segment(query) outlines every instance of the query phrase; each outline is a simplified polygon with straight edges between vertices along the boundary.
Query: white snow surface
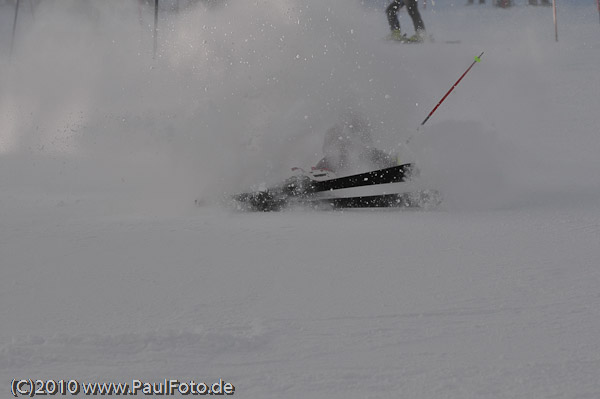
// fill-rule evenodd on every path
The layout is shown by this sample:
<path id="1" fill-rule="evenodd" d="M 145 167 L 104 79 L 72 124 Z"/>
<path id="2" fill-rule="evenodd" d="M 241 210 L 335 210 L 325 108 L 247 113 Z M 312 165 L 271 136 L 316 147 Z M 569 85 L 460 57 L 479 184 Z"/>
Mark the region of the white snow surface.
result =
<path id="1" fill-rule="evenodd" d="M 440 1 L 420 9 L 434 44 L 401 45 L 384 40 L 389 30 L 382 9 L 354 1 L 238 0 L 161 12 L 157 58 L 152 59 L 152 11 L 125 1 L 48 0 L 21 4 L 13 54 L 9 57 L 14 2 L 0 1 L 0 397 L 9 397 L 12 378 L 73 379 L 91 382 L 176 379 L 212 382 L 220 378 L 236 386 L 235 398 L 600 398 L 600 77 L 600 27 L 594 1 L 558 1 L 558 43 L 554 37 L 552 9 L 518 3 L 509 9 Z M 241 213 L 220 203 L 220 197 L 286 178 L 292 166 L 309 167 L 319 161 L 323 134 L 345 108 L 354 107 L 370 119 L 379 148 L 393 150 L 408 137 L 481 51 L 484 55 L 412 142 L 408 159 L 418 162 L 423 182 L 442 191 L 445 200 L 437 210 L 294 210 L 275 213 Z M 401 14 L 402 29 L 411 34 L 413 25 L 405 12 Z M 193 205 L 198 196 L 207 202 L 202 208 Z"/>

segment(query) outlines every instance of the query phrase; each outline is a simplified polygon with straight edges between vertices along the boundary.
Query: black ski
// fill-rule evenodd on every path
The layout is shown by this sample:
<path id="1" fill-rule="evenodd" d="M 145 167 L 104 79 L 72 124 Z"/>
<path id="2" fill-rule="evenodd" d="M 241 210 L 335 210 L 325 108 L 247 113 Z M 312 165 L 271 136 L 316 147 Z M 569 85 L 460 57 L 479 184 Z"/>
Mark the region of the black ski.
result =
<path id="1" fill-rule="evenodd" d="M 440 204 L 441 200 L 440 194 L 435 190 L 425 190 L 420 191 L 401 193 L 385 194 L 365 196 L 311 199 L 303 202 L 308 205 L 317 206 L 328 205 L 335 209 L 348 208 L 431 208 Z"/>
<path id="2" fill-rule="evenodd" d="M 405 164 L 396 166 L 349 176 L 320 181 L 311 181 L 312 192 L 318 192 L 341 189 L 365 186 L 383 184 L 402 182 L 406 180 L 413 170 L 414 164 Z"/>
<path id="3" fill-rule="evenodd" d="M 396 39 L 389 35 L 385 37 L 386 42 L 387 41 L 402 44 L 434 44 L 438 43 L 445 44 L 460 44 L 463 42 L 457 39 L 455 40 L 443 40 L 439 41 L 434 39 L 430 37 L 428 40 L 420 41 L 412 40 L 408 37 L 400 38 Z"/>
<path id="4" fill-rule="evenodd" d="M 284 181 L 281 185 L 260 191 L 239 194 L 231 197 L 240 209 L 256 211 L 277 211 L 287 206 L 290 201 L 303 203 L 314 199 L 314 193 L 349 188 L 381 184 L 395 183 L 406 181 L 413 171 L 413 164 L 405 164 L 388 168 L 337 178 L 321 181 L 315 181 L 306 176 L 294 176 Z"/>

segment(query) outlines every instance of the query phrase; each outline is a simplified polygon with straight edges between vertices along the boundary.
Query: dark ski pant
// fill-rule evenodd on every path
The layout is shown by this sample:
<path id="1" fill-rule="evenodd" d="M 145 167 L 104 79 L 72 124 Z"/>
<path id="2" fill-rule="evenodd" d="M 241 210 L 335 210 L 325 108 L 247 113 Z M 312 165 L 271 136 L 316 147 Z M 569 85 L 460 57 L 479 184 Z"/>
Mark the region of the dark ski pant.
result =
<path id="1" fill-rule="evenodd" d="M 408 13 L 412 20 L 414 25 L 415 32 L 425 31 L 425 27 L 422 19 L 418 10 L 418 0 L 395 0 L 387 7 L 386 12 L 387 16 L 391 31 L 392 30 L 400 30 L 400 25 L 399 20 L 397 14 L 400 9 L 403 5 L 406 5 Z"/>

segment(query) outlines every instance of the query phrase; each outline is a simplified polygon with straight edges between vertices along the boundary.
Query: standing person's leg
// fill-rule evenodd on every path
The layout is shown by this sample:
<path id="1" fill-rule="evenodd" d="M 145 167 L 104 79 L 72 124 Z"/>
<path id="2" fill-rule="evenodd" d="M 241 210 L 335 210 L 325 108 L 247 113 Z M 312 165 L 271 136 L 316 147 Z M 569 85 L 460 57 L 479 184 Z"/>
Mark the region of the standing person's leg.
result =
<path id="1" fill-rule="evenodd" d="M 410 16 L 413 22 L 415 31 L 417 35 L 424 34 L 425 30 L 424 24 L 419 12 L 418 7 L 418 0 L 405 0 L 405 2 L 409 16 Z"/>
<path id="2" fill-rule="evenodd" d="M 404 4 L 403 0 L 395 0 L 386 8 L 386 13 L 389 25 L 392 32 L 396 31 L 400 31 L 400 25 L 399 20 L 397 14 L 400 9 Z"/>

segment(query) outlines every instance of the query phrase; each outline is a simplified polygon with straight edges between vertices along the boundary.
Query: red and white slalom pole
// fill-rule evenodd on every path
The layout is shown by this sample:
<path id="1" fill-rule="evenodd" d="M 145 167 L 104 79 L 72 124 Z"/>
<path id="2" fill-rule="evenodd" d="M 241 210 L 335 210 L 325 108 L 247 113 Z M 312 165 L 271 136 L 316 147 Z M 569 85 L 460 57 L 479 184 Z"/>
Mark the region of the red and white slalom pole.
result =
<path id="1" fill-rule="evenodd" d="M 599 23 L 600 21 L 600 0 L 597 0 L 597 5 L 599 16 Z"/>
<path id="2" fill-rule="evenodd" d="M 483 54 L 483 52 L 478 56 L 476 56 L 474 61 L 460 77 L 432 110 L 429 114 L 423 121 L 420 126 L 423 126 L 429 119 L 437 109 L 454 89 L 464 77 L 478 61 L 479 63 Z"/>
<path id="3" fill-rule="evenodd" d="M 452 86 L 448 91 L 431 111 L 427 116 L 421 123 L 419 127 L 417 128 L 416 133 L 419 133 L 420 127 L 424 125 L 430 118 L 444 101 L 471 69 L 475 64 L 481 61 L 481 58 L 484 53 L 483 51 L 479 56 L 475 56 L 472 63 L 467 69 Z M 406 140 L 405 144 L 408 145 L 415 135 L 414 133 Z"/>

